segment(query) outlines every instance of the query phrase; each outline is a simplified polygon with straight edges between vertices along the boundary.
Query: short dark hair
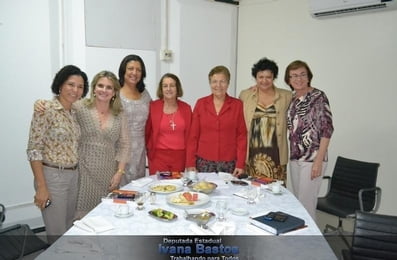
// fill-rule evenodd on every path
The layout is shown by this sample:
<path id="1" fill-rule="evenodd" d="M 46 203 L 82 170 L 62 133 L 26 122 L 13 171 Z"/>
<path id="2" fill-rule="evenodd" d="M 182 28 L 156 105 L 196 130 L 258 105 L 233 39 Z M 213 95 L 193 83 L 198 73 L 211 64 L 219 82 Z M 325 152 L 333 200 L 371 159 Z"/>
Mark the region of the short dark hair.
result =
<path id="1" fill-rule="evenodd" d="M 80 76 L 83 78 L 84 82 L 84 87 L 82 97 L 85 97 L 88 92 L 89 85 L 88 84 L 88 78 L 85 72 L 81 71 L 77 66 L 71 65 L 66 65 L 61 69 L 57 72 L 53 80 L 51 87 L 52 92 L 56 95 L 59 95 L 61 86 L 67 81 L 69 77 L 75 75 Z"/>
<path id="2" fill-rule="evenodd" d="M 308 85 L 311 86 L 311 81 L 313 77 L 312 71 L 306 62 L 300 60 L 296 60 L 292 62 L 286 67 L 284 78 L 285 83 L 290 86 L 291 89 L 294 90 L 290 83 L 290 76 L 289 74 L 291 70 L 295 70 L 301 68 L 305 68 L 307 72 L 308 80 L 309 80 Z"/>
<path id="3" fill-rule="evenodd" d="M 124 78 L 126 71 L 127 64 L 131 61 L 136 61 L 140 63 L 142 70 L 142 76 L 140 80 L 137 84 L 137 88 L 140 93 L 144 92 L 145 86 L 144 80 L 146 76 L 146 70 L 145 65 L 141 57 L 137 55 L 133 54 L 130 55 L 127 55 L 121 62 L 119 68 L 119 73 L 118 71 L 119 78 L 119 82 L 122 88 L 124 84 Z"/>
<path id="4" fill-rule="evenodd" d="M 162 99 L 164 97 L 162 87 L 163 80 L 166 78 L 170 78 L 174 80 L 176 84 L 177 95 L 176 96 L 177 98 L 183 96 L 183 91 L 181 83 L 178 77 L 174 74 L 170 73 L 165 73 L 161 78 L 159 82 L 158 88 L 156 93 L 158 98 Z"/>
<path id="5" fill-rule="evenodd" d="M 276 63 L 272 60 L 269 59 L 265 57 L 265 58 L 260 59 L 258 62 L 254 64 L 251 70 L 251 73 L 254 78 L 256 78 L 258 72 L 266 70 L 270 70 L 273 74 L 274 79 L 276 79 L 278 75 L 278 67 Z"/>

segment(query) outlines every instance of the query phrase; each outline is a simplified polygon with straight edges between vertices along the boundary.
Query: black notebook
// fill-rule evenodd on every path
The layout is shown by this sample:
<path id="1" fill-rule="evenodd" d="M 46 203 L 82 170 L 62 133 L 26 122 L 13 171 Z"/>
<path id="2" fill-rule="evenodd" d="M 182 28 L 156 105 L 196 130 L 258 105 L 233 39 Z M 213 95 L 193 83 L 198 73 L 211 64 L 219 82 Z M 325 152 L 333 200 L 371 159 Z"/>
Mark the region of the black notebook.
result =
<path id="1" fill-rule="evenodd" d="M 268 217 L 267 218 L 268 214 L 253 216 L 250 219 L 250 223 L 256 226 L 269 232 L 277 235 L 301 228 L 305 226 L 305 221 L 302 219 L 288 214 L 283 212 L 277 211 L 279 212 L 272 212 L 276 214 L 286 215 L 285 216 L 284 221 L 279 221 L 275 219 L 272 219 Z"/>

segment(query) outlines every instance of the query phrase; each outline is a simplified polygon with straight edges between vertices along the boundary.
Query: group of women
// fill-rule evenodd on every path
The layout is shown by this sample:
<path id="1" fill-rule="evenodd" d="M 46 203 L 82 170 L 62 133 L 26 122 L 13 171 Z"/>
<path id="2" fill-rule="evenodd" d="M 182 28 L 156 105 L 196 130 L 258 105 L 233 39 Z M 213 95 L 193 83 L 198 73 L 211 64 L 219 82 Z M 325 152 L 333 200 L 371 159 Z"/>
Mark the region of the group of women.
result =
<path id="1" fill-rule="evenodd" d="M 290 138 L 290 173 L 294 193 L 314 218 L 320 178 L 326 167 L 328 144 L 333 131 L 332 118 L 326 94 L 310 85 L 313 74 L 307 64 L 301 61 L 294 61 L 286 68 L 285 81 L 294 92 L 276 88 L 274 82 L 278 75 L 278 68 L 275 62 L 266 58 L 260 60 L 252 67 L 252 75 L 256 81 L 256 85 L 241 92 L 239 100 L 226 94 L 230 81 L 230 71 L 224 66 L 216 66 L 207 74 L 212 94 L 197 100 L 193 112 L 190 105 L 178 99 L 183 95 L 182 84 L 176 75 L 168 73 L 161 77 L 157 91 L 157 100 L 153 101 L 145 88 L 146 69 L 143 60 L 137 55 L 128 55 L 121 61 L 118 78 L 110 71 L 99 72 L 92 81 L 90 98 L 82 99 L 88 92 L 88 77 L 77 67 L 69 65 L 61 69 L 54 78 L 52 88 L 55 98 L 50 101 L 40 101 L 36 103 L 32 121 L 27 152 L 34 176 L 36 193 L 33 200 L 41 210 L 50 241 L 62 234 L 71 226 L 74 219 L 82 217 L 99 203 L 101 197 L 132 180 L 145 176 L 146 151 L 150 175 L 160 171 L 177 171 L 192 170 L 202 172 L 229 172 L 238 177 L 244 173 L 256 177 L 266 177 L 286 181 L 288 157 L 287 130 Z"/>

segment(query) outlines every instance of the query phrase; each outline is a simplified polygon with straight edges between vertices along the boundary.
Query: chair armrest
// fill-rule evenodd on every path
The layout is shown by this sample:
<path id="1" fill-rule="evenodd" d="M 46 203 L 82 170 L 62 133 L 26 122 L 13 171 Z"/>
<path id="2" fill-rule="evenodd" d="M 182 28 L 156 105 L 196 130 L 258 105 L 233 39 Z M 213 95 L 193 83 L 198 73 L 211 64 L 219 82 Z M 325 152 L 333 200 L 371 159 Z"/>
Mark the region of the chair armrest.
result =
<path id="1" fill-rule="evenodd" d="M 331 182 L 331 178 L 333 177 L 329 176 L 323 176 L 322 180 L 323 178 L 323 180 L 327 180 L 327 190 L 324 196 L 318 197 L 319 198 L 323 198 L 327 196 L 330 190 Z"/>
<path id="2" fill-rule="evenodd" d="M 363 199 L 363 193 L 372 191 L 375 192 L 375 202 L 374 206 L 369 212 L 375 213 L 379 209 L 381 196 L 381 188 L 377 187 L 373 187 L 375 188 L 366 188 L 360 189 L 358 194 L 359 198 L 360 211 L 365 212 L 364 210 Z"/>

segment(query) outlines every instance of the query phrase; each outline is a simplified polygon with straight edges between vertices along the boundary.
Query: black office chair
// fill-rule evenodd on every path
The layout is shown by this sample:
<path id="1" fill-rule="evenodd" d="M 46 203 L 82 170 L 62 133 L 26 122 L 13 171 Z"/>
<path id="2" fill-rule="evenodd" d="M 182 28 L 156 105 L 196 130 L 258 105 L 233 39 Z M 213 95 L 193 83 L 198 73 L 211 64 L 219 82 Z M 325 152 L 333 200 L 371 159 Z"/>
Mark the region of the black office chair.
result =
<path id="1" fill-rule="evenodd" d="M 344 235 L 346 233 L 343 229 L 342 218 L 354 217 L 357 210 L 365 212 L 376 212 L 379 207 L 381 196 L 381 189 L 376 187 L 376 183 L 379 164 L 353 160 L 338 156 L 336 162 L 332 176 L 324 176 L 323 178 L 328 180 L 328 187 L 327 194 L 323 197 L 318 198 L 317 210 L 319 210 L 338 217 L 338 225 L 337 227 L 327 224 L 324 231 L 324 234 L 336 234 L 340 235 L 346 244 L 349 245 Z"/>
<path id="2" fill-rule="evenodd" d="M 46 249 L 49 245 L 37 236 L 30 228 L 27 224 L 18 224 L 7 227 L 0 228 L 0 260 L 17 259 L 22 259 L 23 256 L 26 256 L 35 252 Z M 5 207 L 0 203 L 1 212 L 0 219 L 4 220 L 5 216 Z"/>
<path id="3" fill-rule="evenodd" d="M 342 255 L 344 260 L 351 259 L 397 259 L 397 216 L 391 216 L 369 213 L 357 211 L 356 214 L 355 224 L 351 249 L 342 249 Z"/>

